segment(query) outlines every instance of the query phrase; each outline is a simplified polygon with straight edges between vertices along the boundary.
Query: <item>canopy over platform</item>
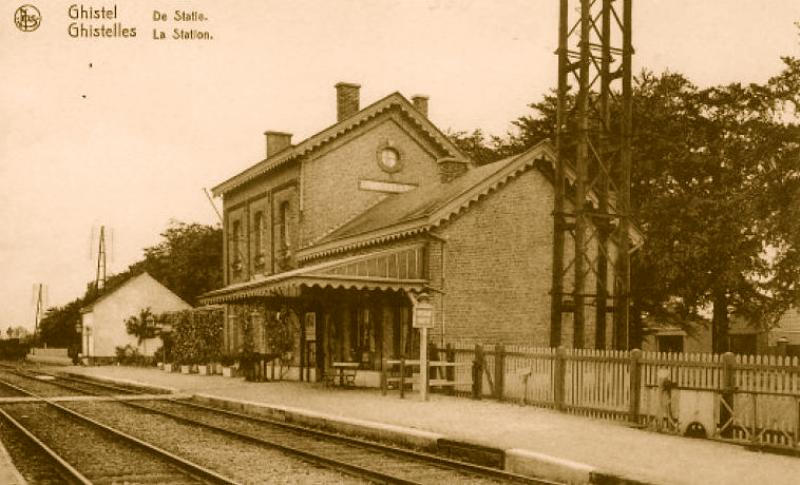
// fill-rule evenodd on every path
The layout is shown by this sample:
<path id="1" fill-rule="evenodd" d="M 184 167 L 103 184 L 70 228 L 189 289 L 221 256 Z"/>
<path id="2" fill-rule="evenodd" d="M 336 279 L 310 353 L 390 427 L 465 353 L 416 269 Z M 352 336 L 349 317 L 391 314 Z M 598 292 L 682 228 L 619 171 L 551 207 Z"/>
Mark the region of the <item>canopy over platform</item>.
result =
<path id="1" fill-rule="evenodd" d="M 304 288 L 318 288 L 394 291 L 405 290 L 421 291 L 428 284 L 424 244 L 416 244 L 393 249 L 343 258 L 276 274 L 233 285 L 207 293 L 200 298 L 203 304 L 228 303 L 262 297 L 300 297 Z"/>

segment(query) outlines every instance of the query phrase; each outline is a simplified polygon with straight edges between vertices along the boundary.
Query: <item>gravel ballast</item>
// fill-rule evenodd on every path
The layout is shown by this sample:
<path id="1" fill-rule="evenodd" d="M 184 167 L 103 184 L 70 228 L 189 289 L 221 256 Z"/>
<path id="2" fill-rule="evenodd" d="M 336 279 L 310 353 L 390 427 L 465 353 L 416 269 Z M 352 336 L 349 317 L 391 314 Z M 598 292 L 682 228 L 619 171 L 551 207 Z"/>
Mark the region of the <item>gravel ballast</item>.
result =
<path id="1" fill-rule="evenodd" d="M 95 402 L 72 402 L 68 407 L 155 445 L 230 477 L 247 483 L 304 484 L 327 484 L 331 483 L 358 484 L 366 482 L 341 473 L 318 467 L 271 449 L 237 440 L 220 433 L 180 423 L 168 418 L 141 411 L 119 403 Z"/>

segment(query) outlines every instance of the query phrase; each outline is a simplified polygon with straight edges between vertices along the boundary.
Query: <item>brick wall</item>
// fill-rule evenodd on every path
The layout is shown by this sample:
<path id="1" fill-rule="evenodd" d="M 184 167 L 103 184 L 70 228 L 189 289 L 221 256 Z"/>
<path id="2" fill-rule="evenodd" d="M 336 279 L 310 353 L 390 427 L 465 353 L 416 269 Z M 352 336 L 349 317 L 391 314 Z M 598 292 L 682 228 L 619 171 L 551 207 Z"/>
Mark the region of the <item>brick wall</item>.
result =
<path id="1" fill-rule="evenodd" d="M 445 258 L 444 281 L 445 340 L 480 341 L 488 343 L 510 342 L 546 345 L 549 333 L 549 291 L 551 274 L 552 218 L 552 189 L 542 175 L 535 171 L 529 171 L 510 182 L 500 190 L 487 196 L 442 229 L 441 236 L 447 241 L 444 245 Z M 432 260 L 430 266 L 434 277 L 442 262 Z M 438 256 L 436 246 L 430 251 L 433 258 Z"/>
<path id="2" fill-rule="evenodd" d="M 431 243 L 430 253 L 431 282 L 444 291 L 435 297 L 437 308 L 443 309 L 434 334 L 437 341 L 469 341 L 489 343 L 517 343 L 541 346 L 549 346 L 550 318 L 550 293 L 552 270 L 553 189 L 548 180 L 538 171 L 530 170 L 510 181 L 506 186 L 482 199 L 440 230 L 440 235 L 447 241 L 443 244 Z M 594 309 L 586 307 L 585 346 L 594 346 Z M 571 315 L 565 313 L 562 336 L 563 345 L 572 345 L 572 330 Z M 594 291 L 595 279 L 587 275 L 587 291 Z M 445 252 L 443 284 L 441 280 L 441 251 Z M 572 288 L 570 276 L 564 287 Z"/>
<path id="3" fill-rule="evenodd" d="M 440 154 L 425 140 L 417 135 L 401 115 L 396 114 L 371 121 L 355 134 L 347 135 L 334 142 L 326 149 L 304 161 L 303 176 L 303 215 L 301 244 L 305 246 L 353 218 L 387 196 L 383 193 L 359 189 L 359 180 L 369 180 L 424 185 L 438 180 L 438 170 L 436 160 Z M 389 143 L 400 152 L 402 169 L 394 173 L 388 173 L 380 168 L 377 159 L 379 149 Z"/>
<path id="4" fill-rule="evenodd" d="M 248 281 L 254 274 L 271 274 L 280 270 L 276 260 L 277 254 L 275 240 L 277 218 L 280 202 L 289 201 L 291 234 L 295 238 L 291 247 L 297 248 L 299 229 L 299 197 L 298 190 L 299 170 L 296 165 L 277 170 L 264 177 L 226 194 L 224 201 L 225 229 L 226 230 L 224 252 L 226 284 Z M 256 225 L 256 217 L 260 211 L 262 219 L 261 248 L 257 248 Z M 236 221 L 240 222 L 240 240 L 238 246 L 233 244 L 233 226 Z M 234 272 L 233 264 L 237 256 L 237 246 L 242 263 L 242 270 Z M 263 264 L 259 264 L 256 258 L 258 254 L 265 254 Z"/>
<path id="5" fill-rule="evenodd" d="M 431 334 L 432 342 L 443 343 L 454 340 L 489 343 L 520 343 L 539 346 L 549 346 L 553 208 L 553 192 L 551 183 L 538 171 L 530 170 L 479 201 L 457 217 L 434 232 L 439 238 L 420 235 L 310 261 L 305 264 L 314 264 L 353 255 L 389 249 L 421 241 L 427 242 L 427 263 L 430 285 L 437 291 L 433 292 L 437 323 Z M 595 309 L 588 305 L 585 309 L 585 347 L 593 347 L 595 340 Z M 564 313 L 562 328 L 562 345 L 571 346 L 573 335 L 572 313 Z M 569 269 L 564 276 L 565 290 L 571 291 L 573 283 L 573 272 Z M 612 317 L 610 312 L 607 317 L 606 345 L 611 345 Z M 595 280 L 593 273 L 586 276 L 586 292 L 594 292 Z M 567 238 L 564 258 L 570 262 L 573 253 L 572 240 Z M 613 269 L 609 267 L 609 286 L 613 281 Z M 597 251 L 591 248 L 589 258 L 594 259 Z M 613 246 L 610 251 L 612 261 L 615 255 Z"/>

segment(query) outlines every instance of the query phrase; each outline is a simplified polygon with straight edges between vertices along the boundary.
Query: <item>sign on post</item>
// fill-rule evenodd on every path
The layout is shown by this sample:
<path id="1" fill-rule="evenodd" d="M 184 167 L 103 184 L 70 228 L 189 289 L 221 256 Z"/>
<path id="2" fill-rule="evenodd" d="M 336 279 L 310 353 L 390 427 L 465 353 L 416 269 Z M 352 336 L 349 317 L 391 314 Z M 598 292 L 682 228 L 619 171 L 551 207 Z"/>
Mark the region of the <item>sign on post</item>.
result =
<path id="1" fill-rule="evenodd" d="M 434 306 L 428 301 L 418 301 L 414 307 L 414 316 L 412 324 L 414 328 L 424 328 L 429 329 L 434 327 Z"/>
<path id="2" fill-rule="evenodd" d="M 428 329 L 434 328 L 434 308 L 429 296 L 423 293 L 416 297 L 413 293 L 407 293 L 412 302 L 413 308 L 412 327 L 420 329 L 420 382 L 421 396 L 423 400 L 428 400 L 428 372 L 427 349 Z"/>

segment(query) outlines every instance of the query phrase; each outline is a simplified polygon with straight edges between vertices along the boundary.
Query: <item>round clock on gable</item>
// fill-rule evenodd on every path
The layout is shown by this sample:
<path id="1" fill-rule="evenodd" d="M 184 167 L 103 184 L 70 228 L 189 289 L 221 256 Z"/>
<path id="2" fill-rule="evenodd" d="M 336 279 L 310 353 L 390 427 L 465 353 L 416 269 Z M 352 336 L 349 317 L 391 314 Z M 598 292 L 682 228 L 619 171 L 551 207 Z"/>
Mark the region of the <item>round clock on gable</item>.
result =
<path id="1" fill-rule="evenodd" d="M 385 144 L 378 149 L 377 158 L 378 163 L 382 170 L 391 173 L 399 171 L 402 167 L 402 160 L 400 151 L 396 148 L 387 144 Z"/>

